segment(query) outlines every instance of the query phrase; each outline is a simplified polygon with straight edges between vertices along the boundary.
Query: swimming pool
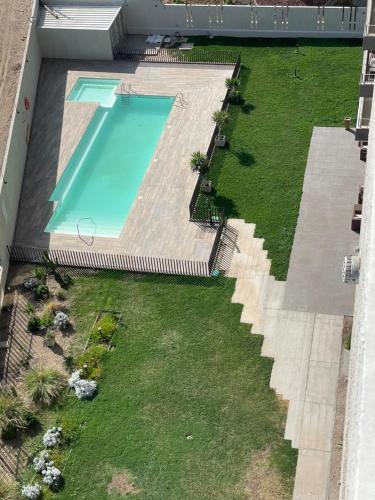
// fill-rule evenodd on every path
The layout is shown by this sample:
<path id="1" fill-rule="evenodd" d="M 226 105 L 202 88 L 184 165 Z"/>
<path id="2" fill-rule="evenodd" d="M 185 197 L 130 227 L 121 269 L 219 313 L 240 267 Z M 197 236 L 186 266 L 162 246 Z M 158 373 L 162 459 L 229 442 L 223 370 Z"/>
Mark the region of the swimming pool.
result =
<path id="1" fill-rule="evenodd" d="M 118 237 L 121 231 L 164 128 L 175 98 L 133 95 L 127 96 L 116 95 L 115 91 L 119 84 L 119 80 L 84 78 L 79 78 L 67 99 L 74 101 L 99 102 L 99 106 L 68 163 L 49 200 L 58 203 L 45 230 L 47 232 L 91 236 Z"/>

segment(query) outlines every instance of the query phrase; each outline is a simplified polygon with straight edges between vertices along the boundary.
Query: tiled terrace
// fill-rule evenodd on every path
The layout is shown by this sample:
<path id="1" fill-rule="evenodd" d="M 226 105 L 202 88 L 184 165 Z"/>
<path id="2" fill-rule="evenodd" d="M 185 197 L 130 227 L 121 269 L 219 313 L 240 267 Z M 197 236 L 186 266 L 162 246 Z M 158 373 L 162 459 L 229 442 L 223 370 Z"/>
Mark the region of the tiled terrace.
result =
<path id="1" fill-rule="evenodd" d="M 169 65 L 117 61 L 113 62 L 100 62 L 44 60 L 41 69 L 37 101 L 14 242 L 15 245 L 90 251 L 204 261 L 208 260 L 216 232 L 189 222 L 189 204 L 196 182 L 196 174 L 192 173 L 189 166 L 190 154 L 196 150 L 206 151 L 214 129 L 211 117 L 213 111 L 220 108 L 225 95 L 225 79 L 231 75 L 233 68 L 229 66 Z M 78 77 L 97 77 L 122 79 L 126 86 L 130 83 L 133 90 L 139 94 L 160 95 L 176 95 L 182 91 L 186 106 L 177 101 L 170 114 L 165 128 L 119 238 L 96 237 L 90 247 L 76 235 L 51 234 L 43 232 L 55 208 L 49 198 L 55 186 L 96 109 L 96 104 L 64 101 Z"/>

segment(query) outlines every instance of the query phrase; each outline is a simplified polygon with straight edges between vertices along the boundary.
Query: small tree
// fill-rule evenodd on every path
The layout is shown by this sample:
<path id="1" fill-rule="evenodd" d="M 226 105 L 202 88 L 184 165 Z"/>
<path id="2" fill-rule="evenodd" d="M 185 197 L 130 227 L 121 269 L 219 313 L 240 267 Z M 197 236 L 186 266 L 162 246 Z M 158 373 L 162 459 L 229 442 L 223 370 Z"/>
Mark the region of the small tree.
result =
<path id="1" fill-rule="evenodd" d="M 213 113 L 212 118 L 213 122 L 218 126 L 218 133 L 219 137 L 221 135 L 221 131 L 228 122 L 230 117 L 228 112 L 218 110 Z"/>
<path id="2" fill-rule="evenodd" d="M 28 394 L 31 400 L 35 403 L 42 406 L 50 406 L 56 402 L 61 396 L 63 391 L 67 384 L 64 375 L 59 371 L 47 368 L 40 367 L 29 371 L 25 375 L 25 383 Z"/>
<path id="3" fill-rule="evenodd" d="M 195 151 L 197 152 L 192 153 L 190 163 L 191 169 L 195 172 L 197 171 L 202 174 L 206 173 L 208 168 L 208 159 L 206 155 L 199 151 Z"/>

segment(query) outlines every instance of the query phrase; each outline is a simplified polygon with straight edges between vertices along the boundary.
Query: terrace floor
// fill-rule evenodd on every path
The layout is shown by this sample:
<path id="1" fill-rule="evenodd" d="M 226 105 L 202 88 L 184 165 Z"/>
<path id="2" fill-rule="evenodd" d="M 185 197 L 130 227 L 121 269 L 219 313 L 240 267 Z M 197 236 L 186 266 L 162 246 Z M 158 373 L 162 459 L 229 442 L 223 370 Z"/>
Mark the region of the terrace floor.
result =
<path id="1" fill-rule="evenodd" d="M 189 222 L 189 204 L 197 179 L 196 174 L 192 173 L 189 166 L 191 152 L 197 150 L 207 151 L 214 128 L 211 118 L 213 111 L 220 108 L 226 92 L 225 79 L 232 74 L 232 66 L 171 65 L 136 63 L 123 61 L 103 62 L 44 60 L 41 69 L 37 101 L 14 242 L 15 245 L 136 255 L 190 260 L 207 261 L 211 252 L 215 231 Z M 177 99 L 155 152 L 119 238 L 96 237 L 91 245 L 81 240 L 78 235 L 51 234 L 43 232 L 55 208 L 49 198 L 92 117 L 96 109 L 96 103 L 69 102 L 65 100 L 78 77 L 96 77 L 121 79 L 137 93 L 147 95 L 175 95 L 182 91 L 185 105 Z"/>

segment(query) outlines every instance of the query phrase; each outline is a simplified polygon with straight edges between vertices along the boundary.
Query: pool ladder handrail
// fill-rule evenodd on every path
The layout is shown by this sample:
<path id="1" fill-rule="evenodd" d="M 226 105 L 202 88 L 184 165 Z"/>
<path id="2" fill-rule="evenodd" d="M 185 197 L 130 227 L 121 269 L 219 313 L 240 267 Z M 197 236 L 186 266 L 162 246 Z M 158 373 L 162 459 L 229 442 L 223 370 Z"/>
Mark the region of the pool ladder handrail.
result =
<path id="1" fill-rule="evenodd" d="M 182 108 L 186 108 L 188 104 L 188 102 L 186 101 L 184 96 L 182 92 L 181 91 L 176 94 L 175 103 L 175 105 Z"/>
<path id="2" fill-rule="evenodd" d="M 124 83 L 122 83 L 120 87 L 120 96 L 125 96 L 130 97 L 130 95 L 138 95 L 132 88 L 130 83 L 129 83 L 127 88 L 126 88 Z"/>

